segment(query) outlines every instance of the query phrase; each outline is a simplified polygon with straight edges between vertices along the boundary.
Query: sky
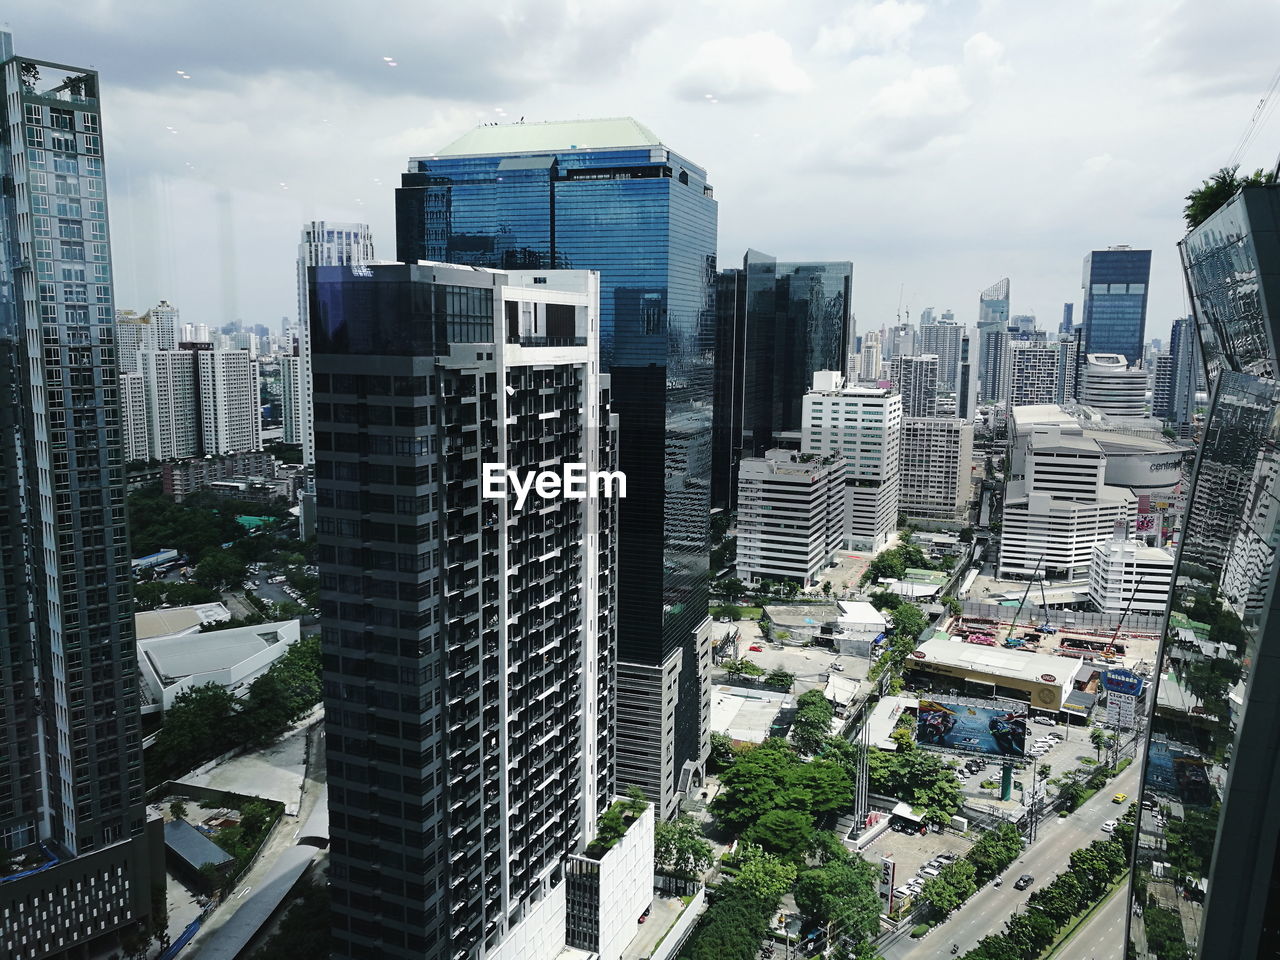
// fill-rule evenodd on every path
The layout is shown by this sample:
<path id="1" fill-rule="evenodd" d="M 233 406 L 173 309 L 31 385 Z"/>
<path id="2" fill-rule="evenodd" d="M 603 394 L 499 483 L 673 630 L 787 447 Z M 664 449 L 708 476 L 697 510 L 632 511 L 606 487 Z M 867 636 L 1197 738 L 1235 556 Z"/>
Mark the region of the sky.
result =
<path id="1" fill-rule="evenodd" d="M 1280 147 L 1280 118 L 1257 106 L 1279 68 L 1280 5 L 1269 0 L 853 0 L 623 0 L 487 0 L 481 3 L 319 0 L 40 0 L 4 12 L 18 54 L 100 70 L 117 306 L 141 310 L 166 298 L 191 322 L 279 324 L 296 316 L 295 263 L 300 226 L 309 218 L 369 222 L 380 258 L 394 259 L 394 188 L 409 156 L 429 154 L 481 122 L 635 116 L 675 151 L 706 168 L 719 203 L 719 263 L 738 266 L 748 245 L 787 260 L 852 260 L 853 304 L 860 332 L 931 306 L 972 326 L 981 289 L 1010 276 L 1013 314 L 1031 313 L 1055 330 L 1065 301 L 1080 304 L 1082 257 L 1116 243 L 1153 250 L 1147 336 L 1166 339 L 1171 320 L 1188 311 L 1176 258 L 1185 194 L 1239 153 L 1245 168 L 1274 167 Z"/>

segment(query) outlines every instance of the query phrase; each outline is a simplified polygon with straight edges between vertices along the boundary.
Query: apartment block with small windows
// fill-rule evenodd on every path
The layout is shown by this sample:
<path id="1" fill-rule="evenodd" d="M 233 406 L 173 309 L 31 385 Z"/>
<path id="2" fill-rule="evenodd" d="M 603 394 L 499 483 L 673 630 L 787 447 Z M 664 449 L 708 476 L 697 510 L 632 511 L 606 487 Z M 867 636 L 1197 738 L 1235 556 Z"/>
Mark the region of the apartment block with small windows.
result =
<path id="1" fill-rule="evenodd" d="M 845 461 L 846 545 L 852 549 L 878 549 L 887 543 L 897 530 L 900 491 L 899 452 L 902 424 L 902 397 L 892 389 L 848 386 L 842 374 L 834 371 L 815 372 L 813 389 L 805 396 L 801 448 L 804 453 L 841 456 Z"/>
<path id="2" fill-rule="evenodd" d="M 890 381 L 902 396 L 903 417 L 928 418 L 936 416 L 938 411 L 939 373 L 939 357 L 935 354 L 914 356 L 896 356 L 890 360 Z"/>
<path id="3" fill-rule="evenodd" d="M 1094 545 L 1089 574 L 1089 598 L 1099 612 L 1111 615 L 1121 615 L 1129 612 L 1161 616 L 1166 612 L 1174 567 L 1174 557 L 1165 550 L 1128 539 L 1122 527 L 1113 539 Z"/>
<path id="4" fill-rule="evenodd" d="M 974 427 L 972 422 L 955 418 L 916 418 L 904 417 L 902 421 L 900 452 L 900 478 L 899 511 L 907 517 L 943 521 L 964 521 L 968 515 L 972 494 L 973 448 Z"/>
<path id="5" fill-rule="evenodd" d="M 843 542 L 845 506 L 845 464 L 841 457 L 799 453 L 785 450 L 768 450 L 763 458 L 748 458 L 741 461 L 738 480 L 737 559 L 738 575 L 751 584 L 764 579 L 791 579 L 810 586 Z"/>

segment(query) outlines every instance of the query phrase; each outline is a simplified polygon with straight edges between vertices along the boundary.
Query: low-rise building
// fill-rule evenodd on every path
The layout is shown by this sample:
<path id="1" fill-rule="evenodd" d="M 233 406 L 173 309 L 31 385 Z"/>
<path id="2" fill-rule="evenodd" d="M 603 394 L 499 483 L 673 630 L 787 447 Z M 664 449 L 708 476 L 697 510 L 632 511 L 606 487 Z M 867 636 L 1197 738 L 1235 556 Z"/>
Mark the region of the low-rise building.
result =
<path id="1" fill-rule="evenodd" d="M 836 641 L 838 652 L 843 655 L 867 657 L 877 641 L 883 638 L 887 628 L 887 622 L 883 614 L 870 603 L 863 601 L 837 601 L 840 611 L 837 623 Z"/>
<path id="2" fill-rule="evenodd" d="M 1099 611 L 1105 614 L 1123 614 L 1129 611 L 1136 613 L 1162 614 L 1167 607 L 1175 559 L 1165 550 L 1127 539 L 1122 529 L 1116 538 L 1094 546 L 1089 575 L 1089 597 Z"/>
<path id="3" fill-rule="evenodd" d="M 746 458 L 739 464 L 737 558 L 738 576 L 751 584 L 763 579 L 792 579 L 807 585 L 815 582 L 818 574 L 829 562 L 843 540 L 845 515 L 845 465 L 842 458 L 775 449 L 767 452 L 765 458 Z"/>
<path id="4" fill-rule="evenodd" d="M 936 634 L 919 646 L 905 662 L 904 669 L 912 680 L 931 689 L 960 696 L 1001 697 L 1025 702 L 1037 710 L 1058 713 L 1074 690 L 1074 678 L 1079 665 L 1075 661 L 1052 655 L 970 643 L 941 634 Z"/>
<path id="5" fill-rule="evenodd" d="M 1130 368 L 1126 357 L 1116 354 L 1088 354 L 1078 394 L 1081 402 L 1114 416 L 1141 417 L 1146 414 L 1147 373 L 1139 367 Z"/>
<path id="6" fill-rule="evenodd" d="M 262 451 L 247 451 L 220 456 L 210 456 L 163 463 L 162 468 L 162 480 L 164 493 L 178 502 L 191 493 L 215 482 L 249 477 L 267 479 L 274 479 L 277 475 L 275 462 L 270 454 Z"/>
<path id="7" fill-rule="evenodd" d="M 624 950 L 637 934 L 637 922 L 652 903 L 654 894 L 654 808 L 648 803 L 641 815 L 628 824 L 622 837 L 607 850 L 597 852 L 592 844 L 584 854 L 570 856 L 565 868 L 567 905 L 565 942 L 569 947 L 587 951 L 597 960 L 621 960 Z"/>

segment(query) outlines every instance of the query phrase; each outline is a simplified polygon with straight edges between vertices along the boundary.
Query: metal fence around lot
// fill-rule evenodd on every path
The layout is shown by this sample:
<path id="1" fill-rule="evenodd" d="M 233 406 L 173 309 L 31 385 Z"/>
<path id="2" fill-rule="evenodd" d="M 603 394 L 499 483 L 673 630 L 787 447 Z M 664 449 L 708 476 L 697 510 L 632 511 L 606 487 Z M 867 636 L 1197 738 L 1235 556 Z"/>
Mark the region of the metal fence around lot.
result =
<path id="1" fill-rule="evenodd" d="M 1159 634 L 1163 628 L 1163 616 L 1132 612 L 1126 617 L 1089 611 L 1065 610 L 1059 608 L 1045 607 L 1032 603 L 1029 598 L 1018 619 L 1025 623 L 1051 623 L 1059 628 L 1074 631 L 1094 631 L 1113 632 L 1123 622 L 1123 628 L 1130 631 Z M 981 617 L 997 620 L 1011 619 L 1018 608 L 991 602 L 967 600 L 962 602 L 962 615 Z"/>

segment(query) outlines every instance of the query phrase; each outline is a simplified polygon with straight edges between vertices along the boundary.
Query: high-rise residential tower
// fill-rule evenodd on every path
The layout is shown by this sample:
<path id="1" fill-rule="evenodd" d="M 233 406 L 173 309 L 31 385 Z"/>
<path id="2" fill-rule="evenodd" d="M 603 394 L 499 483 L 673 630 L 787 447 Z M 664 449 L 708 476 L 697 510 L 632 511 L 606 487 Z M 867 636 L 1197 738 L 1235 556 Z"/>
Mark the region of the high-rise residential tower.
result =
<path id="1" fill-rule="evenodd" d="M 855 380 L 862 383 L 876 383 L 881 379 L 883 362 L 881 335 L 879 331 L 871 330 L 862 335 L 862 348 L 859 354 L 859 366 Z"/>
<path id="2" fill-rule="evenodd" d="M 1008 337 L 1010 294 L 1010 280 L 1005 278 L 980 293 L 979 316 L 977 326 L 978 354 L 978 390 L 979 400 L 984 403 L 997 402 L 1000 398 L 1000 386 L 1002 382 L 1002 366 Z"/>
<path id="3" fill-rule="evenodd" d="M 710 553 L 710 497 L 715 317 L 717 205 L 705 171 L 667 146 L 651 131 L 631 118 L 479 126 L 434 154 L 413 158 L 397 193 L 397 259 L 405 263 L 426 259 L 503 269 L 587 268 L 600 271 L 600 363 L 611 376 L 613 405 L 621 423 L 621 461 L 631 489 L 620 509 L 618 779 L 644 788 L 664 818 L 674 810 L 677 794 L 699 783 L 710 748 L 710 627 L 707 602 Z"/>
<path id="4" fill-rule="evenodd" d="M 920 330 L 921 344 L 921 353 L 925 355 L 936 355 L 938 359 L 938 374 L 937 381 L 939 390 L 946 393 L 956 393 L 958 386 L 962 345 L 967 328 L 946 320 L 922 325 Z"/>
<path id="5" fill-rule="evenodd" d="M 1012 340 L 1007 343 L 1001 373 L 1004 379 L 1000 394 L 1008 409 L 1018 406 L 1071 402 L 1076 396 L 1076 359 L 1074 338 L 1052 342 L 1040 340 Z"/>
<path id="6" fill-rule="evenodd" d="M 298 319 L 300 335 L 297 353 L 299 360 L 297 375 L 298 397 L 293 409 L 296 423 L 294 427 L 303 449 L 303 463 L 310 466 L 315 460 L 312 422 L 313 410 L 311 391 L 310 328 L 307 317 L 307 268 L 315 266 L 339 266 L 358 267 L 372 261 L 375 255 L 370 229 L 367 224 L 321 220 L 303 224 L 296 265 L 297 275 Z"/>
<path id="7" fill-rule="evenodd" d="M 896 390 L 901 394 L 903 416 L 921 418 L 933 417 L 937 412 L 939 358 L 935 355 L 895 357 L 890 362 L 890 380 Z"/>
<path id="8" fill-rule="evenodd" d="M 1182 436 L 1189 436 L 1196 411 L 1196 394 L 1199 390 L 1204 368 L 1199 341 L 1193 317 L 1185 317 L 1174 320 L 1170 341 L 1171 368 L 1167 419 Z"/>
<path id="9" fill-rule="evenodd" d="M 0 955 L 29 959 L 110 954 L 120 932 L 151 916 L 153 878 L 163 885 L 148 850 L 124 470 L 98 74 L 92 70 L 14 55 L 10 35 L 0 32 L 0 181 L 0 442 L 0 775 L 0 847 L 24 860 L 24 869 L 0 881 Z"/>
<path id="10" fill-rule="evenodd" d="M 259 365 L 248 350 L 195 350 L 202 448 L 203 454 L 216 456 L 262 449 Z"/>
<path id="11" fill-rule="evenodd" d="M 1082 354 L 1119 354 L 1138 366 L 1143 356 L 1147 300 L 1151 260 L 1151 250 L 1135 250 L 1127 246 L 1114 246 L 1104 250 L 1095 250 L 1084 257 L 1082 322 L 1083 340 Z"/>
<path id="12" fill-rule="evenodd" d="M 1148 699 L 1155 703 L 1145 756 L 1144 789 L 1151 802 L 1139 809 L 1128 927 L 1128 954 L 1141 960 L 1201 959 L 1268 960 L 1280 953 L 1280 699 L 1276 585 L 1280 562 L 1280 361 L 1275 348 L 1280 339 L 1280 255 L 1273 241 L 1280 228 L 1280 186 L 1246 186 L 1180 242 L 1181 259 L 1211 389 L 1211 400 L 1193 473 L 1187 522 L 1177 559 L 1169 620 Z"/>
<path id="13" fill-rule="evenodd" d="M 312 268 L 310 315 L 315 402 L 317 526 L 332 851 L 330 878 L 335 958 L 518 960 L 559 955 L 567 930 L 566 870 L 588 843 L 614 788 L 617 592 L 617 434 L 607 378 L 599 362 L 598 275 L 590 271 L 498 271 L 425 262 Z M 584 472 L 594 496 L 544 495 L 542 478 L 523 501 L 506 482 L 505 470 L 524 483 L 549 470 L 567 478 L 572 464 Z M 644 495 L 627 476 L 625 495 Z M 603 475 L 612 497 L 592 483 Z"/>

